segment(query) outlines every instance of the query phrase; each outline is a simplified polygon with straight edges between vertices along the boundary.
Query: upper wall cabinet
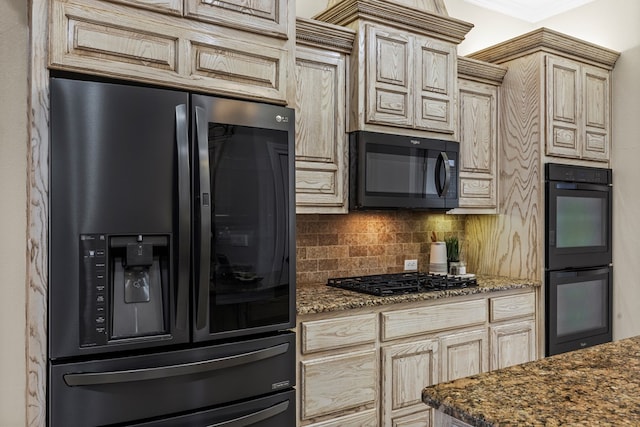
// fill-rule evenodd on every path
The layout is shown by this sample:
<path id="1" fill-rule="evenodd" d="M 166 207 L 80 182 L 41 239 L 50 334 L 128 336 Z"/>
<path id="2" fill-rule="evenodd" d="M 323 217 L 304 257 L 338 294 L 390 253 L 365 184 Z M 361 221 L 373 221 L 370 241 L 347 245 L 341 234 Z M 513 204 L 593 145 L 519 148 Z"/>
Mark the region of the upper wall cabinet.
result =
<path id="1" fill-rule="evenodd" d="M 560 157 L 584 161 L 609 162 L 610 158 L 611 134 L 610 128 L 611 112 L 611 86 L 610 81 L 611 71 L 620 53 L 544 28 L 540 29 L 473 54 L 469 57 L 485 61 L 501 64 L 517 73 L 523 73 L 534 69 L 540 72 L 533 75 L 537 80 L 528 80 L 532 86 L 542 77 L 537 94 L 539 99 L 531 101 L 540 104 L 545 114 L 542 132 L 544 136 L 544 155 L 554 157 Z M 506 99 L 511 99 L 510 91 L 505 91 Z"/>
<path id="2" fill-rule="evenodd" d="M 294 79 L 295 21 L 294 3 L 283 0 L 263 0 L 251 2 L 251 8 L 245 5 L 246 1 L 209 2 L 199 0 L 124 0 L 100 1 L 96 0 L 53 0 L 51 4 L 49 62 L 50 68 L 74 71 L 200 91 L 282 104 L 293 104 L 295 87 Z"/>
<path id="3" fill-rule="evenodd" d="M 498 103 L 500 86 L 507 70 L 503 67 L 463 57 L 458 57 L 458 100 L 459 122 L 458 136 L 460 143 L 460 162 L 459 208 L 450 212 L 459 214 L 476 213 L 485 213 L 494 214 L 498 213 L 498 151 L 499 147 L 498 116 Z"/>
<path id="4" fill-rule="evenodd" d="M 348 58 L 353 46 L 355 34 L 352 30 L 318 21 L 298 18 L 296 34 L 297 41 L 296 52 L 296 195 L 297 213 L 348 213 L 348 148 L 346 128 L 346 103 Z"/>
<path id="5" fill-rule="evenodd" d="M 457 120 L 457 46 L 471 28 L 471 24 L 451 18 L 434 6 L 431 11 L 412 8 L 395 2 L 379 0 L 343 0 L 318 15 L 316 19 L 351 28 L 358 34 L 351 60 L 351 80 L 349 118 L 349 131 L 363 130 L 421 136 L 427 132 L 436 137 L 456 140 Z"/>

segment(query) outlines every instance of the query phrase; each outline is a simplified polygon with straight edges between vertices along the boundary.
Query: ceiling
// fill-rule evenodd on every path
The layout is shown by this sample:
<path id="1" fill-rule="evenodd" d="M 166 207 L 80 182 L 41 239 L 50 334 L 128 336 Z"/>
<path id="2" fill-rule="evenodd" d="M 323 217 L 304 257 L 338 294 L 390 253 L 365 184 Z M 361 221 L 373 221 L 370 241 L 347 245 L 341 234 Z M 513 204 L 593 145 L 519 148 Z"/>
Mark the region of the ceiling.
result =
<path id="1" fill-rule="evenodd" d="M 529 22 L 534 23 L 583 5 L 595 0 L 463 0 L 469 3 L 514 17 Z"/>

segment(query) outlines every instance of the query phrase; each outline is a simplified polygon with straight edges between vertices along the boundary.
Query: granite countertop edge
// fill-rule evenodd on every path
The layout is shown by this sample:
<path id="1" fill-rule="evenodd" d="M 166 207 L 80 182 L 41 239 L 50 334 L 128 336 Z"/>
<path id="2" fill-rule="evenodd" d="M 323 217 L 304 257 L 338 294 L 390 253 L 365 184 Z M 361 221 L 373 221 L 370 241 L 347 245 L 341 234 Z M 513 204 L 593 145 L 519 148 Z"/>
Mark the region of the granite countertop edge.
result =
<path id="1" fill-rule="evenodd" d="M 541 287 L 541 281 L 537 280 L 511 278 L 495 276 L 477 275 L 478 286 L 444 291 L 436 291 L 389 296 L 378 296 L 359 293 L 352 291 L 340 289 L 328 286 L 324 283 L 297 285 L 296 305 L 297 315 L 331 312 L 369 307 L 375 307 L 400 303 L 435 300 L 467 295 L 482 294 L 515 289 L 536 288 Z"/>

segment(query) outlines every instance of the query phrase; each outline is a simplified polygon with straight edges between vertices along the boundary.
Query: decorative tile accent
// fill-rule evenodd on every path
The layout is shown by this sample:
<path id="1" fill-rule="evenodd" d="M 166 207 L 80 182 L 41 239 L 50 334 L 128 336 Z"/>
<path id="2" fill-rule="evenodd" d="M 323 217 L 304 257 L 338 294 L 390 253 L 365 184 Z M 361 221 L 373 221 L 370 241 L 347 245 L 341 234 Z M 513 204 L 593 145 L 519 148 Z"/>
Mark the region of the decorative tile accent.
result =
<path id="1" fill-rule="evenodd" d="M 436 232 L 439 241 L 455 235 L 463 242 L 464 238 L 465 216 L 406 211 L 379 211 L 375 212 L 357 212 L 346 215 L 296 215 L 297 271 L 297 281 L 298 285 L 314 283 L 326 283 L 327 278 L 403 272 L 405 259 L 418 259 L 418 271 L 428 271 L 431 233 Z"/>

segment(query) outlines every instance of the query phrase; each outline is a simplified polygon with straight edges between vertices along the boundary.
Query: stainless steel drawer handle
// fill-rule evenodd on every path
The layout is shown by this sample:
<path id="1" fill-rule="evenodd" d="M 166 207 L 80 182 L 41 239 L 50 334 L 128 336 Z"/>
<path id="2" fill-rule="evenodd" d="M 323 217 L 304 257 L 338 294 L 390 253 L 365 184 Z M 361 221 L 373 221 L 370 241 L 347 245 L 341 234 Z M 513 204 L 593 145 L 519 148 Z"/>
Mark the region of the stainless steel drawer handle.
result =
<path id="1" fill-rule="evenodd" d="M 67 386 L 82 386 L 131 382 L 150 380 L 207 372 L 246 364 L 284 354 L 288 351 L 289 343 L 285 343 L 268 348 L 241 354 L 219 358 L 168 366 L 127 370 L 106 372 L 69 373 L 62 375 Z"/>

